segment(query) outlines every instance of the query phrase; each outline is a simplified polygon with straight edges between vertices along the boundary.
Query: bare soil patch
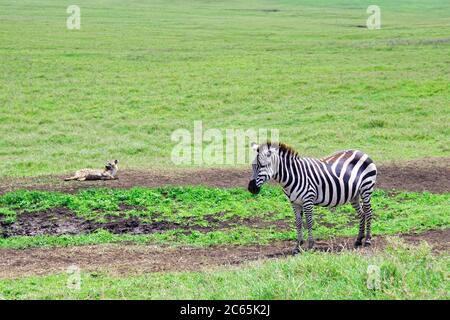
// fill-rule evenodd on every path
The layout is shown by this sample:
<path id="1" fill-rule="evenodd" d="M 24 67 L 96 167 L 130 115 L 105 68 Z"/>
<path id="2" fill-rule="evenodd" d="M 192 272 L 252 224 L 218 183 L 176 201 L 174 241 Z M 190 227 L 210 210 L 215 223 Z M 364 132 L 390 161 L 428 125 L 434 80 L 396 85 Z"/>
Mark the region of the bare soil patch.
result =
<path id="1" fill-rule="evenodd" d="M 292 255 L 292 250 L 295 244 L 293 241 L 282 241 L 263 246 L 217 246 L 206 248 L 149 246 L 125 244 L 115 244 L 72 247 L 38 248 L 20 250 L 10 249 L 0 249 L 0 278 L 14 278 L 26 276 L 50 274 L 58 272 L 65 272 L 69 266 L 75 265 L 85 272 L 105 272 L 115 275 L 130 275 L 150 272 L 197 271 L 209 269 L 219 266 L 231 266 L 262 259 L 286 257 Z M 450 245 L 450 229 L 429 231 L 419 234 L 410 234 L 400 235 L 406 243 L 415 244 L 425 240 L 436 252 L 448 252 Z M 341 237 L 325 241 L 317 241 L 315 250 L 333 252 L 339 252 L 345 250 L 353 250 L 353 238 Z M 357 249 L 363 252 L 370 252 L 383 249 L 387 242 L 384 236 L 374 237 L 373 247 L 369 248 Z"/>
<path id="2" fill-rule="evenodd" d="M 17 189 L 46 190 L 52 191 L 75 192 L 81 189 L 97 187 L 118 188 L 145 187 L 157 187 L 171 185 L 202 185 L 214 187 L 239 187 L 246 188 L 251 174 L 251 169 L 210 169 L 182 169 L 150 171 L 124 169 L 119 172 L 119 179 L 108 181 L 62 181 L 68 175 L 58 175 L 22 178 L 0 178 L 0 194 Z M 450 192 L 450 158 L 430 158 L 398 163 L 388 163 L 378 166 L 379 174 L 377 184 L 377 188 L 420 192 L 425 191 L 440 193 Z"/>
<path id="3" fill-rule="evenodd" d="M 435 193 L 446 193 L 450 192 L 450 158 L 431 158 L 427 159 L 415 160 L 402 163 L 391 163 L 378 166 L 379 176 L 376 187 L 383 189 L 390 190 L 392 189 L 406 191 L 417 191 L 415 192 L 427 191 Z"/>
<path id="4" fill-rule="evenodd" d="M 19 214 L 16 221 L 10 224 L 0 221 L 0 237 L 25 236 L 50 235 L 70 235 L 90 233 L 98 229 L 103 229 L 116 234 L 147 234 L 181 228 L 178 224 L 164 221 L 160 221 L 149 223 L 145 223 L 134 217 L 129 218 L 121 217 L 106 216 L 106 222 L 100 222 L 92 220 L 87 220 L 77 216 L 67 208 L 52 208 L 47 210 L 35 212 Z M 189 226 L 189 230 L 195 230 L 208 231 L 208 228 L 197 226 Z"/>
<path id="5" fill-rule="evenodd" d="M 6 223 L 0 216 L 0 237 L 5 238 L 15 236 L 59 235 L 70 235 L 91 233 L 99 229 L 103 229 L 116 234 L 150 234 L 156 232 L 162 232 L 174 229 L 183 229 L 190 234 L 193 230 L 207 232 L 214 230 L 221 230 L 233 227 L 237 225 L 243 225 L 254 228 L 262 228 L 271 226 L 281 230 L 288 229 L 292 227 L 288 221 L 264 221 L 261 217 L 244 218 L 235 218 L 224 221 L 213 215 L 207 216 L 208 226 L 202 226 L 197 224 L 189 219 L 187 219 L 181 224 L 169 222 L 162 220 L 156 220 L 152 222 L 143 222 L 137 217 L 115 216 L 106 215 L 103 222 L 88 220 L 78 216 L 75 213 L 64 207 L 60 208 L 51 208 L 44 211 L 29 212 L 25 212 L 18 214 L 16 221 L 12 223 Z M 120 210 L 124 212 L 136 208 L 135 206 L 121 205 Z"/>

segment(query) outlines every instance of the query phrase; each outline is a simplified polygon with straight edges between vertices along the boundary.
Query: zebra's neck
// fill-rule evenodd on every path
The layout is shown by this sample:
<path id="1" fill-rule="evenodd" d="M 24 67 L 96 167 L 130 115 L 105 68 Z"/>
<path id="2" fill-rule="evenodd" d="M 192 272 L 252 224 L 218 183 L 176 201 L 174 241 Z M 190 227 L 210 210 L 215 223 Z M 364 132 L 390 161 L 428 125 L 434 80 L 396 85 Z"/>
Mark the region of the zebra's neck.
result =
<path id="1" fill-rule="evenodd" d="M 303 182 L 302 175 L 303 170 L 302 165 L 302 159 L 295 155 L 291 153 L 280 152 L 279 157 L 279 162 L 277 167 L 278 169 L 276 173 L 273 178 L 280 183 L 285 190 L 289 191 L 293 184 L 295 179 L 296 183 L 300 182 L 302 184 Z"/>

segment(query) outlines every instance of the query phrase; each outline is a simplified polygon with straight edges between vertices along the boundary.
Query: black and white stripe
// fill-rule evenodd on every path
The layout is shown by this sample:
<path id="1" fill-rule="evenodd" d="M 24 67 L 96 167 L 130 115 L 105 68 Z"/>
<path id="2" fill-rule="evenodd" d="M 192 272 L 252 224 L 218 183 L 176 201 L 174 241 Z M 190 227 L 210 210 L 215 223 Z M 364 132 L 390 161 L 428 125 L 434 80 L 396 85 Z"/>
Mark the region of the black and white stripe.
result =
<path id="1" fill-rule="evenodd" d="M 328 207 L 333 207 L 347 203 L 351 203 L 353 207 L 357 212 L 360 220 L 359 233 L 354 246 L 361 246 L 365 235 L 365 245 L 371 245 L 371 222 L 372 216 L 371 197 L 376 179 L 377 171 L 376 166 L 366 153 L 356 150 L 349 150 L 341 151 L 322 159 L 302 158 L 291 148 L 283 144 L 274 144 L 269 142 L 259 146 L 254 144 L 251 145 L 258 153 L 252 165 L 253 169 L 253 175 L 249 185 L 249 192 L 258 193 L 261 187 L 266 181 L 273 179 L 279 182 L 282 186 L 286 195 L 291 202 L 296 218 L 298 237 L 296 252 L 298 252 L 300 246 L 303 242 L 302 225 L 302 217 L 305 213 L 308 232 L 308 246 L 312 247 L 314 243 L 312 234 L 313 212 L 313 205 Z"/>

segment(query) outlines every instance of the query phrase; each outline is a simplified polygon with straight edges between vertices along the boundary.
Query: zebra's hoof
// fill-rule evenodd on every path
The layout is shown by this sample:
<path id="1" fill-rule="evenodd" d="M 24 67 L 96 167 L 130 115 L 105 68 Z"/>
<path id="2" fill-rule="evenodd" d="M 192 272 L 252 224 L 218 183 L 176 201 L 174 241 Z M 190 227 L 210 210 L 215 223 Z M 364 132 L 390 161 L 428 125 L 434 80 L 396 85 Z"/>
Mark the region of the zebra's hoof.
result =
<path id="1" fill-rule="evenodd" d="M 357 248 L 361 247 L 362 245 L 362 241 L 360 240 L 356 240 L 354 244 L 354 247 Z"/>
<path id="2" fill-rule="evenodd" d="M 308 249 L 313 249 L 315 242 L 313 240 L 309 240 L 308 243 Z"/>
<path id="3" fill-rule="evenodd" d="M 364 243 L 364 247 L 370 247 L 371 245 L 371 241 L 365 241 Z"/>
<path id="4" fill-rule="evenodd" d="M 293 254 L 294 256 L 297 255 L 301 253 L 301 249 L 298 247 L 297 247 L 293 250 Z"/>

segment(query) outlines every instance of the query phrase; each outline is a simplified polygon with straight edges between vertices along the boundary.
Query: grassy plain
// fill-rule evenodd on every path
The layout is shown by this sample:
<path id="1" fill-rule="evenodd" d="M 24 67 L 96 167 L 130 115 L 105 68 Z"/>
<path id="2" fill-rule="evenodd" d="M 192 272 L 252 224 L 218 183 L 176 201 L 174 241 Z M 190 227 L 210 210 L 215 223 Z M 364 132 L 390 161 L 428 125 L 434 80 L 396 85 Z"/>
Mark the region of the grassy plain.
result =
<path id="1" fill-rule="evenodd" d="M 365 27 L 367 5 L 355 0 L 299 1 L 284 0 L 216 1 L 189 0 L 167 1 L 78 1 L 81 11 L 81 30 L 66 30 L 67 2 L 46 0 L 0 1 L 0 176 L 22 176 L 65 172 L 88 166 L 100 166 L 106 158 L 119 158 L 125 168 L 173 167 L 170 156 L 173 145 L 170 136 L 175 129 L 184 128 L 192 131 L 194 120 L 201 120 L 205 129 L 212 128 L 274 128 L 280 130 L 281 140 L 293 145 L 304 155 L 319 156 L 346 148 L 358 148 L 368 152 L 377 161 L 419 158 L 429 156 L 449 156 L 450 45 L 449 30 L 450 3 L 446 0 L 408 1 L 379 0 L 382 23 L 381 30 L 369 30 Z"/>

